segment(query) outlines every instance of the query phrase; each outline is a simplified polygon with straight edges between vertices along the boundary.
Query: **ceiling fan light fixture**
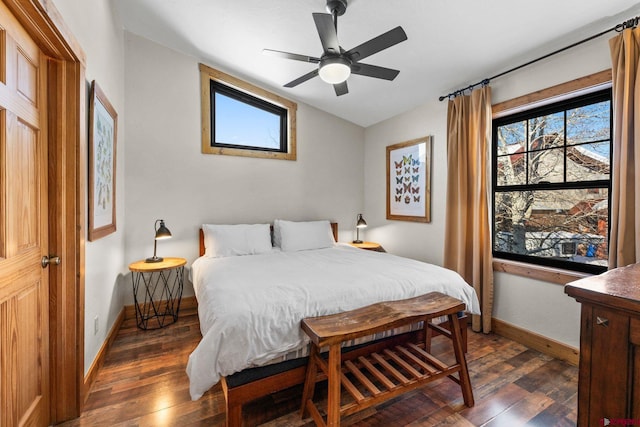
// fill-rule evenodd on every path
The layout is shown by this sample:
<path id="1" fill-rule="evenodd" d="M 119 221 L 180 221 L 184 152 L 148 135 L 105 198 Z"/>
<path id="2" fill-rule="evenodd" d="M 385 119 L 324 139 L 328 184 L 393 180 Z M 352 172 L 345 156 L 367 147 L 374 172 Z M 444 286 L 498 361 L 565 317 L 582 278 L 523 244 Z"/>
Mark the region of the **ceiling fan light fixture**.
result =
<path id="1" fill-rule="evenodd" d="M 321 60 L 319 70 L 319 75 L 324 82 L 331 84 L 338 84 L 347 80 L 351 73 L 351 65 L 348 59 L 340 57 L 332 57 Z"/>

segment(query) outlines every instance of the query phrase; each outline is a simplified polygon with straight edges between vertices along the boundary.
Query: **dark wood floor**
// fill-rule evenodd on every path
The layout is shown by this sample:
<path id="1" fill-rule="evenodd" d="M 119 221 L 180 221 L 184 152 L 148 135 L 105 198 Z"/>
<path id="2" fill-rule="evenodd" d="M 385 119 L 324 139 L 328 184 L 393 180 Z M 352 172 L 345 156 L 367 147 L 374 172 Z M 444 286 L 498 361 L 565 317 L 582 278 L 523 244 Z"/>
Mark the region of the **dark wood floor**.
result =
<path id="1" fill-rule="evenodd" d="M 574 426 L 576 418 L 577 392 L 577 368 L 499 336 L 469 333 L 468 362 L 476 405 L 472 408 L 464 407 L 459 387 L 449 380 L 441 380 L 343 420 L 342 424 L 361 427 L 430 426 Z M 81 417 L 61 425 L 67 427 L 80 426 L 225 426 L 224 399 L 220 386 L 216 386 L 196 402 L 190 400 L 185 369 L 188 356 L 200 339 L 197 315 L 182 316 L 177 323 L 159 331 L 139 331 L 132 320 L 125 321 L 98 374 Z M 314 426 L 309 419 L 301 420 L 298 413 L 300 388 L 293 388 L 246 405 L 244 413 L 245 426 Z M 434 353 L 443 352 L 448 341 L 437 337 L 434 342 Z M 322 397 L 319 383 L 318 396 Z"/>

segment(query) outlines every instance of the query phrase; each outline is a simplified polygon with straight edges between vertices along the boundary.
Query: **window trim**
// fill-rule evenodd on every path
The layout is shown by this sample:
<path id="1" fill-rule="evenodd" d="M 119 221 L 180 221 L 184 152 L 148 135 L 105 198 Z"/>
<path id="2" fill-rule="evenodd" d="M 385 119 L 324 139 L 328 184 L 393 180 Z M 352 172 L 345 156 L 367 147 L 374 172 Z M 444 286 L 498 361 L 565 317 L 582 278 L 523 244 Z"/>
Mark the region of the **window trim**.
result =
<path id="1" fill-rule="evenodd" d="M 497 103 L 492 106 L 492 119 L 495 119 L 540 107 L 567 99 L 577 97 L 611 87 L 612 81 L 612 71 L 608 69 L 599 72 L 512 99 Z M 497 272 L 503 272 L 531 278 L 563 284 L 571 277 L 579 278 L 593 274 L 593 272 L 571 270 L 563 267 L 551 266 L 525 261 L 506 259 L 497 256 L 493 264 L 493 270 Z M 549 272 L 563 272 L 561 279 L 549 280 L 557 274 Z M 495 190 L 492 188 L 492 199 Z M 495 209 L 491 204 L 491 210 Z M 608 196 L 611 197 L 611 191 Z"/>
<path id="2" fill-rule="evenodd" d="M 296 148 L 296 116 L 297 104 L 289 100 L 256 86 L 203 64 L 199 64 L 200 76 L 202 141 L 201 150 L 203 154 L 211 154 L 287 160 L 296 160 L 297 155 Z M 218 82 L 232 89 L 245 93 L 252 97 L 265 101 L 278 107 L 283 108 L 287 111 L 287 141 L 286 152 L 270 150 L 266 150 L 262 148 L 241 148 L 225 145 L 211 145 L 211 117 L 212 112 L 211 103 L 211 81 Z"/>
<path id="3" fill-rule="evenodd" d="M 561 285 L 565 285 L 570 282 L 587 277 L 592 276 L 592 273 L 588 273 L 575 271 L 529 263 L 503 259 L 498 258 L 494 258 L 493 263 L 493 271 L 501 273 L 511 274 L 532 279 L 541 280 L 545 282 Z"/>
<path id="4" fill-rule="evenodd" d="M 560 101 L 565 98 L 573 97 L 606 88 L 611 87 L 612 79 L 612 71 L 609 69 L 564 83 L 560 84 L 512 99 L 497 103 L 492 106 L 492 120 L 506 115 L 510 115 L 522 110 L 529 109 Z"/>

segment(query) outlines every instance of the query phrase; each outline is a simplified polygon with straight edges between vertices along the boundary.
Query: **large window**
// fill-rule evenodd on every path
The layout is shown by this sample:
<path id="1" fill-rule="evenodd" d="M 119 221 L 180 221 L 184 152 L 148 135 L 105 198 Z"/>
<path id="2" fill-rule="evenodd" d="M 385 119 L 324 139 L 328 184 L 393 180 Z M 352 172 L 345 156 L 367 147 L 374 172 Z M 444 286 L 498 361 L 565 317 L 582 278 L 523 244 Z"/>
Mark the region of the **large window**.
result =
<path id="1" fill-rule="evenodd" d="M 267 91 L 201 64 L 202 118 L 202 153 L 219 154 L 296 160 L 295 127 L 296 104 Z"/>
<path id="2" fill-rule="evenodd" d="M 493 124 L 493 250 L 496 257 L 528 262 L 580 271 L 597 273 L 606 270 L 608 255 L 609 209 L 612 121 L 610 88 L 601 91 L 522 112 L 494 119 Z"/>

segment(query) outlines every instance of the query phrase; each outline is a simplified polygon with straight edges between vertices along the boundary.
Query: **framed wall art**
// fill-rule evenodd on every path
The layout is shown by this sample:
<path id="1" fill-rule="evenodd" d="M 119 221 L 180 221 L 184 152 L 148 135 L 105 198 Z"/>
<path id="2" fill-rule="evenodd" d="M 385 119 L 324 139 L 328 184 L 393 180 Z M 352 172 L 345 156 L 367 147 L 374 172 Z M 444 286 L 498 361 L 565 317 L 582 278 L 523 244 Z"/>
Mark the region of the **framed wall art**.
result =
<path id="1" fill-rule="evenodd" d="M 392 145 L 386 147 L 387 195 L 387 219 L 420 222 L 430 222 L 431 200 L 431 190 L 432 136 L 417 139 Z"/>
<path id="2" fill-rule="evenodd" d="M 116 152 L 117 114 L 95 80 L 91 84 L 89 115 L 89 202 L 88 209 L 89 219 L 88 240 L 94 241 L 116 231 Z"/>

